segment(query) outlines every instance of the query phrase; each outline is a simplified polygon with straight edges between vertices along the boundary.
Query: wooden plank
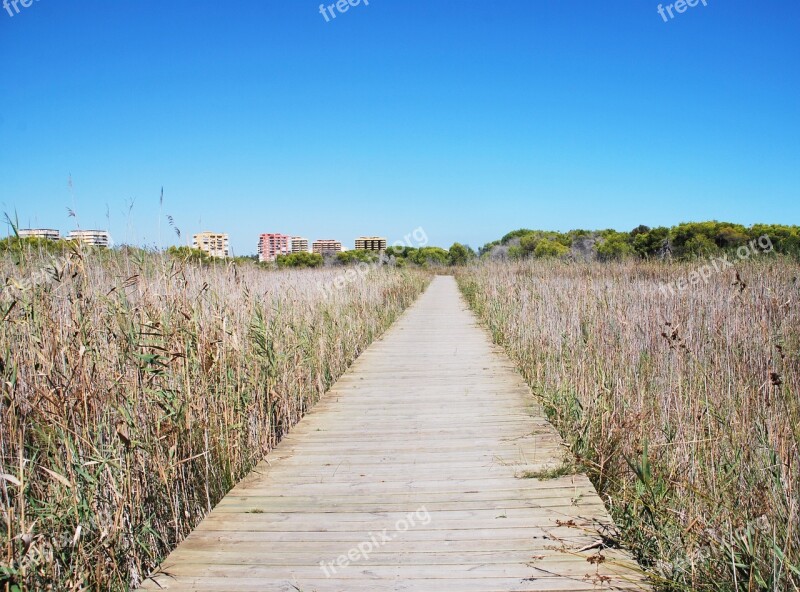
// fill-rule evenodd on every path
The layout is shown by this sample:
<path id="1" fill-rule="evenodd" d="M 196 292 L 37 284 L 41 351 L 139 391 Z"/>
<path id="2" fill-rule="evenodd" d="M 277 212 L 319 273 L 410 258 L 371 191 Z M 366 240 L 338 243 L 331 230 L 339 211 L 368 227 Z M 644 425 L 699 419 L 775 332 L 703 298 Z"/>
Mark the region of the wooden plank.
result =
<path id="1" fill-rule="evenodd" d="M 143 590 L 374 592 L 402 590 L 410 592 L 482 592 L 585 591 L 601 589 L 649 590 L 643 573 L 623 550 L 597 548 L 600 531 L 612 523 L 595 489 L 584 475 L 567 475 L 552 479 L 521 478 L 525 472 L 563 466 L 565 451 L 562 442 L 508 358 L 489 339 L 463 301 L 452 278 L 438 276 L 427 291 L 382 338 L 378 339 L 262 463 L 227 495 L 191 535 L 165 560 L 159 572 L 143 584 Z"/>
<path id="2" fill-rule="evenodd" d="M 306 587 L 296 578 L 289 575 L 281 580 L 267 580 L 262 578 L 242 576 L 235 579 L 224 577 L 158 577 L 158 584 L 153 583 L 154 589 L 165 589 L 181 592 L 289 592 L 409 592 L 597 592 L 601 590 L 642 590 L 643 583 L 635 582 L 626 582 L 617 577 L 613 588 L 605 582 L 594 578 L 585 579 L 544 576 L 521 580 L 517 578 L 481 578 L 473 577 L 447 580 L 418 578 L 410 579 L 387 578 L 378 579 L 366 570 L 362 578 L 345 580 L 334 578 L 323 580 L 314 580 Z"/>

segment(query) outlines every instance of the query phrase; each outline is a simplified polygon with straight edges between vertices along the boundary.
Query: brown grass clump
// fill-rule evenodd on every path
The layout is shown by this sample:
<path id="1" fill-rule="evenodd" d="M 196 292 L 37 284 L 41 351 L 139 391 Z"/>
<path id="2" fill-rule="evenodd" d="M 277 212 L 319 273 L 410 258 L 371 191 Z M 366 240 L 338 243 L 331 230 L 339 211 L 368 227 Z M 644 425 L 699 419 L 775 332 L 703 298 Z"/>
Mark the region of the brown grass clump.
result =
<path id="1" fill-rule="evenodd" d="M 697 265 L 652 263 L 578 264 L 545 261 L 475 266 L 459 273 L 461 289 L 493 334 L 518 363 L 577 457 L 591 476 L 623 531 L 624 539 L 663 590 L 800 590 L 800 267 L 792 260 L 763 257 L 680 290 L 660 289 L 661 284 L 688 278 Z"/>
<path id="2" fill-rule="evenodd" d="M 333 281 L 336 271 L 268 272 L 251 265 L 184 266 L 175 260 L 136 251 L 86 254 L 77 250 L 55 259 L 36 253 L 7 255 L 0 263 L 5 281 L 0 306 L 0 590 L 122 590 L 137 585 L 246 472 L 293 426 L 350 364 L 421 292 L 429 278 L 413 271 L 372 270 L 365 280 L 357 276 L 325 298 L 317 283 Z"/>

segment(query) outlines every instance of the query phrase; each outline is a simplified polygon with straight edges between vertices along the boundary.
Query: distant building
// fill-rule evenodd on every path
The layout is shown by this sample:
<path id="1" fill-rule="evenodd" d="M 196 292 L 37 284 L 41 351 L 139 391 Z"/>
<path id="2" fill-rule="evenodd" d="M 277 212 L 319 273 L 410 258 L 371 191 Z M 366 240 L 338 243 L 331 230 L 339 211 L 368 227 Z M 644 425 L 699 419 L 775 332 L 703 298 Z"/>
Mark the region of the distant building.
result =
<path id="1" fill-rule="evenodd" d="M 260 235 L 258 250 L 259 261 L 264 262 L 270 261 L 275 261 L 278 255 L 286 255 L 292 252 L 290 244 L 291 236 L 278 233 L 266 233 Z"/>
<path id="2" fill-rule="evenodd" d="M 206 231 L 193 236 L 192 248 L 201 250 L 212 257 L 221 258 L 225 258 L 229 257 L 229 238 L 228 234 L 210 232 Z"/>
<path id="3" fill-rule="evenodd" d="M 49 229 L 18 229 L 18 234 L 20 238 L 36 238 L 56 241 L 61 239 L 59 230 Z"/>
<path id="4" fill-rule="evenodd" d="M 110 236 L 108 231 L 98 230 L 74 230 L 69 232 L 69 239 L 91 246 L 100 247 L 110 247 Z"/>
<path id="5" fill-rule="evenodd" d="M 313 252 L 322 255 L 339 253 L 343 250 L 341 242 L 330 239 L 321 239 L 313 242 L 312 248 Z"/>
<path id="6" fill-rule="evenodd" d="M 296 253 L 309 252 L 309 243 L 308 239 L 300 237 L 291 237 L 291 252 Z"/>
<path id="7" fill-rule="evenodd" d="M 379 237 L 358 237 L 355 242 L 355 249 L 358 250 L 381 252 L 385 251 L 387 246 L 387 239 Z"/>

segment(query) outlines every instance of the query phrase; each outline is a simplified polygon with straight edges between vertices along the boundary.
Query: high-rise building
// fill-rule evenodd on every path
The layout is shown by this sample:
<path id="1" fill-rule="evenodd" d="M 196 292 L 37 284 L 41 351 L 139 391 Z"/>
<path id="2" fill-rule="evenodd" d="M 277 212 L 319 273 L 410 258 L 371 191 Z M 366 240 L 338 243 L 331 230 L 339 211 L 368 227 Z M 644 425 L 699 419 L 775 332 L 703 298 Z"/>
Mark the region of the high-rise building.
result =
<path id="1" fill-rule="evenodd" d="M 313 252 L 322 255 L 339 253 L 343 251 L 341 242 L 330 239 L 320 239 L 313 242 L 312 248 Z"/>
<path id="2" fill-rule="evenodd" d="M 308 239 L 300 237 L 291 237 L 291 252 L 296 253 L 309 252 L 309 243 Z"/>
<path id="3" fill-rule="evenodd" d="M 385 251 L 387 246 L 387 239 L 380 237 L 358 237 L 355 242 L 355 250 L 363 250 L 379 252 Z"/>
<path id="4" fill-rule="evenodd" d="M 18 229 L 18 234 L 20 238 L 36 238 L 52 240 L 56 241 L 60 239 L 60 233 L 58 230 L 50 229 Z"/>
<path id="5" fill-rule="evenodd" d="M 98 247 L 108 247 L 110 244 L 110 236 L 108 231 L 98 230 L 78 230 L 70 231 L 68 239 L 80 242 L 86 245 Z"/>
<path id="6" fill-rule="evenodd" d="M 229 238 L 228 234 L 220 233 L 216 233 L 208 231 L 193 235 L 193 240 L 192 247 L 200 250 L 212 257 L 221 258 L 227 258 L 229 255 Z"/>
<path id="7" fill-rule="evenodd" d="M 290 244 L 291 236 L 278 233 L 266 233 L 260 235 L 258 250 L 259 261 L 264 262 L 270 261 L 275 261 L 278 255 L 285 255 L 292 252 Z"/>

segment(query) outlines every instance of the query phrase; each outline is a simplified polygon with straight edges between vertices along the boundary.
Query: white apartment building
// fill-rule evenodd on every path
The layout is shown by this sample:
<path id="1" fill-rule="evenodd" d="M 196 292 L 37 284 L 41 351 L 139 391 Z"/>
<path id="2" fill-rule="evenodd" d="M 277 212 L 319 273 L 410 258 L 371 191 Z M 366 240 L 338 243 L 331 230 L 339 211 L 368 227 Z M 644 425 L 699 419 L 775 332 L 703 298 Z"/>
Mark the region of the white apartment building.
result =
<path id="1" fill-rule="evenodd" d="M 69 232 L 69 240 L 72 240 L 80 242 L 86 245 L 98 247 L 110 247 L 111 239 L 108 231 L 98 230 L 74 230 Z"/>
<path id="2" fill-rule="evenodd" d="M 18 234 L 20 238 L 37 238 L 58 241 L 61 237 L 59 231 L 54 229 L 18 229 Z"/>

